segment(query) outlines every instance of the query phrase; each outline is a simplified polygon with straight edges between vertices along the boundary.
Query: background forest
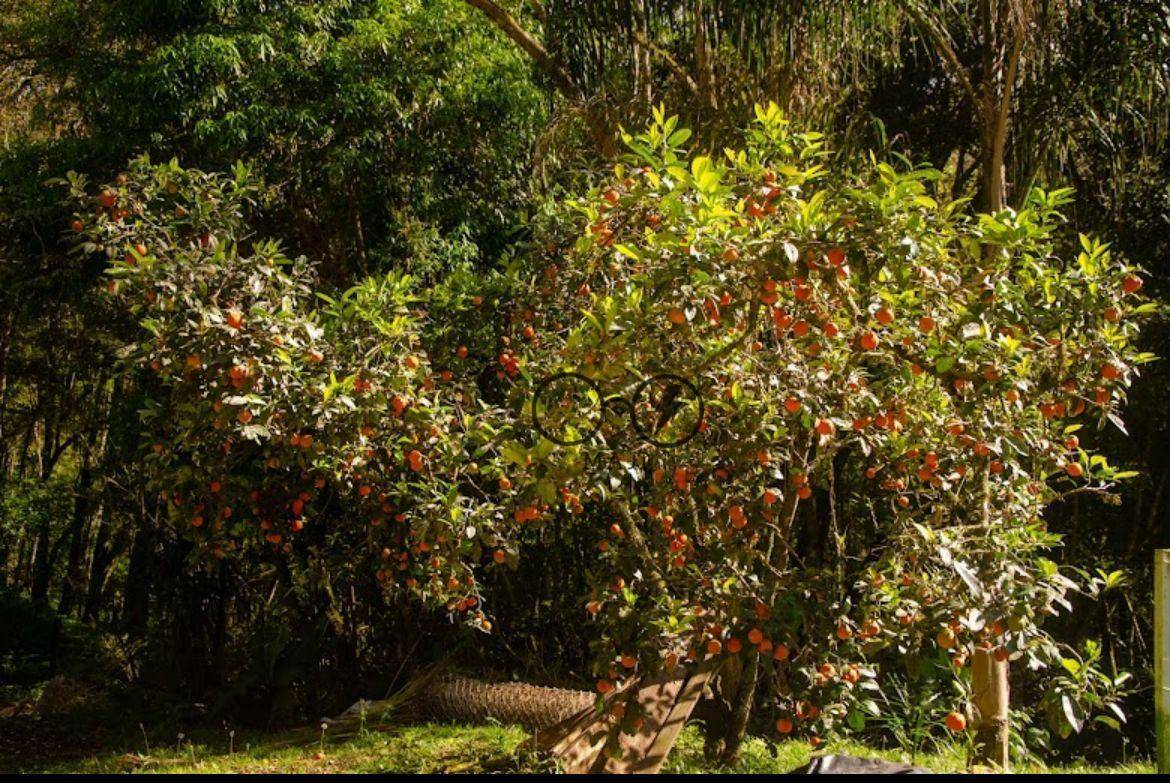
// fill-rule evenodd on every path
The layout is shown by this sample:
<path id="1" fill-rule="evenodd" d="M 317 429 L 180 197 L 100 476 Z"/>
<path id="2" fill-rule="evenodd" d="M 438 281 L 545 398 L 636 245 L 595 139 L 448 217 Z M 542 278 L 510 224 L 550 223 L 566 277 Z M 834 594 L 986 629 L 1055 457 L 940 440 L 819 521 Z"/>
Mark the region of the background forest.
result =
<path id="1" fill-rule="evenodd" d="M 592 681 L 579 603 L 588 589 L 571 564 L 587 559 L 595 541 L 585 526 L 559 523 L 533 533 L 543 545 L 502 579 L 491 608 L 494 634 L 451 623 L 445 611 L 387 602 L 342 559 L 292 570 L 277 555 L 197 568 L 189 541 L 170 526 L 143 469 L 142 418 L 152 381 L 122 371 L 119 348 L 134 339 L 136 320 L 105 295 L 103 261 L 77 252 L 64 178 L 72 171 L 108 183 L 140 156 L 210 172 L 246 171 L 263 182 L 237 238 L 277 239 L 285 255 L 314 260 L 313 290 L 331 296 L 399 271 L 431 310 L 421 340 L 445 345 L 454 330 L 477 337 L 493 359 L 498 323 L 465 322 L 443 302 L 471 291 L 490 300 L 507 297 L 508 269 L 525 254 L 555 201 L 598 182 L 621 146 L 620 130 L 643 128 L 661 104 L 709 150 L 740 145 L 756 104 L 775 102 L 796 124 L 825 132 L 835 161 L 910 158 L 939 170 L 938 193 L 985 211 L 1020 207 L 1032 186 L 1073 188 L 1065 243 L 1075 248 L 1078 231 L 1096 235 L 1149 272 L 1144 293 L 1164 301 L 1170 269 L 1170 5 L 1160 0 L 875 0 L 500 0 L 5 0 L 0 5 L 0 628 L 0 698 L 63 674 L 149 709 L 203 719 L 279 725 L 315 719 L 385 690 L 396 675 L 449 653 L 477 672 L 578 687 Z M 1130 391 L 1124 426 L 1081 430 L 1080 439 L 1108 453 L 1112 464 L 1140 473 L 1105 498 L 1081 494 L 1047 509 L 1046 525 L 1064 540 L 1053 559 L 1082 569 L 1097 588 L 1095 599 L 1079 598 L 1050 631 L 1074 649 L 1098 639 L 1101 671 L 1134 673 L 1122 703 L 1129 724 L 1120 732 L 1100 724 L 1061 741 L 1029 709 L 1041 699 L 1026 671 L 1013 674 L 1020 744 L 1041 755 L 1118 760 L 1152 749 L 1152 549 L 1170 546 L 1170 463 L 1165 362 L 1146 365 Z M 891 718 L 865 729 L 881 742 L 914 742 L 916 693 L 887 693 Z M 816 499 L 800 522 L 813 532 L 828 509 L 865 490 L 842 480 Z M 1168 324 L 1156 319 L 1145 328 L 1141 348 L 1161 356 L 1170 353 Z"/>

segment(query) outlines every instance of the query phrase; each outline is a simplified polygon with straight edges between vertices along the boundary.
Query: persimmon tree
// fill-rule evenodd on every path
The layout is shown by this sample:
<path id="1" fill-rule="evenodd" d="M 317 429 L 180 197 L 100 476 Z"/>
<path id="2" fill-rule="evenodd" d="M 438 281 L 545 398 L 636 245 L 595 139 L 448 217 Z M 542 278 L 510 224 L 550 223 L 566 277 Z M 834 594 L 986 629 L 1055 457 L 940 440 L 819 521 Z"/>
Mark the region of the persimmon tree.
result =
<path id="1" fill-rule="evenodd" d="M 355 569 L 392 595 L 409 593 L 489 631 L 480 575 L 514 566 L 522 545 L 556 513 L 596 529 L 596 561 L 583 563 L 594 589 L 582 599 L 601 694 L 637 677 L 702 663 L 719 666 L 720 719 L 708 722 L 711 748 L 732 759 L 757 704 L 781 736 L 797 732 L 815 744 L 878 713 L 881 674 L 900 658 L 930 658 L 964 685 L 979 655 L 1043 667 L 1065 654 L 1040 623 L 1068 603 L 1075 576 L 1044 557 L 1059 541 L 1042 523 L 1045 505 L 1075 493 L 1104 493 L 1126 475 L 1079 447 L 1078 426 L 1113 421 L 1142 356 L 1131 345 L 1143 313 L 1140 276 L 1087 236 L 1073 259 L 1062 258 L 1060 207 L 1068 192 L 1035 192 L 1024 209 L 970 218 L 931 192 L 938 173 L 872 161 L 855 172 L 836 165 L 817 134 L 798 133 L 772 105 L 759 110 L 743 147 L 715 158 L 685 151 L 688 133 L 660 111 L 607 182 L 543 220 L 537 251 L 513 265 L 512 308 L 488 373 L 476 366 L 494 332 L 471 279 L 429 299 L 444 311 L 429 317 L 406 277 L 373 278 L 333 298 L 314 293 L 313 266 L 246 232 L 248 204 L 264 194 L 244 167 L 222 177 L 142 160 L 95 194 L 81 177 L 70 178 L 80 251 L 110 260 L 110 293 L 137 317 L 143 333 L 126 348 L 126 364 L 151 401 L 143 412 L 144 466 L 169 515 L 209 568 L 230 557 L 269 558 L 318 570 Z M 1075 727 L 1088 707 L 1109 707 L 1111 683 L 1080 677 L 1063 680 L 1049 713 Z M 621 702 L 613 714 L 614 733 L 639 726 L 639 705 Z M 810 518 L 837 556 L 814 556 L 808 533 Z M 946 725 L 961 731 L 969 719 L 957 696 Z M 512 389 L 508 405 L 485 393 L 485 380 Z"/>
<path id="2" fill-rule="evenodd" d="M 138 159 L 115 182 L 94 193 L 81 176 L 70 177 L 80 252 L 105 254 L 109 261 L 109 292 L 139 320 L 142 335 L 125 348 L 126 371 L 144 385 L 148 402 L 142 413 L 144 465 L 152 487 L 164 496 L 169 520 L 198 544 L 197 556 L 211 566 L 224 557 L 251 557 L 357 570 L 394 592 L 406 591 L 488 630 L 473 569 L 500 552 L 498 511 L 488 495 L 477 491 L 477 460 L 490 451 L 489 434 L 465 373 L 455 373 L 461 356 L 452 356 L 446 368 L 433 367 L 419 341 L 422 317 L 408 277 L 373 277 L 335 297 L 314 293 L 312 264 L 287 258 L 276 243 L 247 236 L 248 206 L 265 192 L 244 166 L 226 177 Z"/>
<path id="3" fill-rule="evenodd" d="M 560 507 L 596 528 L 596 561 L 586 564 L 595 586 L 581 607 L 595 629 L 596 688 L 603 694 L 636 676 L 707 660 L 720 664 L 719 693 L 727 714 L 708 725 L 712 750 L 734 758 L 755 703 L 765 708 L 778 733 L 804 735 L 815 745 L 833 731 L 860 727 L 877 712 L 882 656 L 927 656 L 968 684 L 973 654 L 1042 667 L 1061 658 L 1061 649 L 1042 627 L 1044 617 L 1065 608 L 1076 582 L 1044 554 L 1060 542 L 1043 524 L 1045 506 L 1076 493 L 1104 494 L 1125 475 L 1079 445 L 1081 426 L 1116 424 L 1127 385 L 1146 357 L 1132 346 L 1145 305 L 1137 271 L 1087 235 L 1065 256 L 1061 214 L 1068 190 L 1034 191 L 1022 209 L 968 217 L 962 201 L 939 201 L 936 171 L 876 161 L 851 171 L 827 152 L 820 134 L 797 132 L 774 105 L 759 108 L 740 149 L 709 156 L 686 151 L 689 132 L 659 110 L 647 132 L 625 138 L 629 153 L 602 184 L 566 206 L 522 271 L 509 342 L 499 357 L 500 373 L 515 377 L 514 422 L 505 446 L 504 500 L 525 525 Z M 798 519 L 819 492 L 821 532 L 840 556 L 816 561 Z M 1070 698 L 1054 717 L 1079 723 L 1084 699 Z M 954 731 L 967 727 L 967 711 L 956 697 L 947 725 Z M 855 489 L 849 520 L 837 512 L 838 487 Z M 630 730 L 640 720 L 635 705 L 625 705 L 614 725 Z M 1102 686 L 1090 688 L 1099 707 L 1110 699 Z"/>

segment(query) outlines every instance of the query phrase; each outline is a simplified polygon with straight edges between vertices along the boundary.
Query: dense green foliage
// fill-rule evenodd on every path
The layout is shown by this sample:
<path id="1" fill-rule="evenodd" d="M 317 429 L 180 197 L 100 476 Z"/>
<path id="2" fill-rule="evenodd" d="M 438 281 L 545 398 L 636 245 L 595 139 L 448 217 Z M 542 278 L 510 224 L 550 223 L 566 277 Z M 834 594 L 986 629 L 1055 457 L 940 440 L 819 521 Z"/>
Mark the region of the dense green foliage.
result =
<path id="1" fill-rule="evenodd" d="M 1163 2 L 836 2 L 308 0 L 36 0 L 0 4 L 0 588 L 5 619 L 40 613 L 28 645 L 5 647 L 0 680 L 31 681 L 52 671 L 61 639 L 87 625 L 122 681 L 250 721 L 310 718 L 382 689 L 396 672 L 449 653 L 476 670 L 591 686 L 713 642 L 792 647 L 791 669 L 768 675 L 751 731 L 766 736 L 805 700 L 832 707 L 797 730 L 807 735 L 861 727 L 874 739 L 916 747 L 968 696 L 963 664 L 972 647 L 991 644 L 1011 657 L 1019 748 L 1111 757 L 1150 745 L 1150 549 L 1169 545 L 1164 367 L 1144 360 L 1169 349 L 1156 312 L 1170 258 L 1170 16 Z M 609 417 L 589 443 L 564 448 L 538 439 L 526 403 L 544 375 L 569 369 L 598 380 L 607 394 L 653 372 L 679 372 L 704 389 L 709 428 L 678 449 L 652 449 Z M 785 514 L 793 560 L 765 547 Z M 641 133 L 660 102 L 682 120 Z M 783 595 L 754 621 L 760 583 Z M 1118 697 L 1130 724 L 1112 732 L 1109 706 Z M 1102 718 L 1067 744 L 1054 741 L 1091 715 Z M 860 699 L 845 674 L 882 687 Z M 752 588 L 714 579 L 726 563 Z M 1042 677 L 1023 664 L 1060 662 Z"/>
<path id="2" fill-rule="evenodd" d="M 481 26 L 470 24 L 472 12 L 459 2 L 193 2 L 122 1 L 102 3 L 24 3 L 6 19 L 5 38 L 22 42 L 36 62 L 37 84 L 29 110 L 69 124 L 67 148 L 55 140 L 19 152 L 44 169 L 59 166 L 106 173 L 140 151 L 216 170 L 245 157 L 269 182 L 281 185 L 281 198 L 266 218 L 297 248 L 322 260 L 325 273 L 343 277 L 405 263 L 427 264 L 428 242 L 470 240 L 489 254 L 498 252 L 515 230 L 527 190 L 526 160 L 545 112 L 543 96 L 527 77 L 525 61 Z"/>

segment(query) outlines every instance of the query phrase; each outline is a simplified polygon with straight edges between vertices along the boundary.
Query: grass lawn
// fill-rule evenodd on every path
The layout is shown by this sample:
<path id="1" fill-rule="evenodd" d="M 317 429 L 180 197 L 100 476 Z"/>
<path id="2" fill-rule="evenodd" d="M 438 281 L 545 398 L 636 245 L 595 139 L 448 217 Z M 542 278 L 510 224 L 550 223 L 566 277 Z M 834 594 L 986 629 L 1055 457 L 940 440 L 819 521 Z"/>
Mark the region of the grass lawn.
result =
<path id="1" fill-rule="evenodd" d="M 225 731 L 219 736 L 202 733 L 195 737 L 171 738 L 168 745 L 151 742 L 148 751 L 145 737 L 134 744 L 109 749 L 90 756 L 57 761 L 33 762 L 26 758 L 14 768 L 23 771 L 105 773 L 132 772 L 179 773 L 211 773 L 416 772 L 429 773 L 498 770 L 533 772 L 549 770 L 547 762 L 516 752 L 527 735 L 523 729 L 505 726 L 468 726 L 431 723 L 367 731 L 345 737 L 311 738 L 305 735 L 237 733 L 231 740 Z M 808 761 L 811 751 L 807 744 L 794 740 L 776 746 L 754 738 L 748 742 L 739 765 L 732 769 L 712 770 L 704 763 L 699 730 L 688 726 L 668 760 L 664 772 L 689 773 L 709 772 L 784 773 Z M 1085 773 L 1148 773 L 1154 770 L 1148 762 L 1103 768 L 1084 766 L 1052 768 L 1021 766 L 1014 771 Z M 916 763 L 938 771 L 958 772 L 964 769 L 964 753 L 958 745 L 945 751 L 918 758 Z M 911 760 L 895 751 L 879 751 L 853 743 L 831 744 L 825 751 Z M 0 772 L 9 766 L 0 759 Z"/>

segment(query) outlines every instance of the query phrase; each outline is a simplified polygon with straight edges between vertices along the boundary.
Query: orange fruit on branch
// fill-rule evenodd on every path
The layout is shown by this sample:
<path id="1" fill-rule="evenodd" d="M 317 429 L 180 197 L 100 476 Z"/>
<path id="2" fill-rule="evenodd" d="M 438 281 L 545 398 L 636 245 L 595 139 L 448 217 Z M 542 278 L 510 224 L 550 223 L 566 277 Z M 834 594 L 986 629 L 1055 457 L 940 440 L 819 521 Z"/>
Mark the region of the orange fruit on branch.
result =
<path id="1" fill-rule="evenodd" d="M 966 729 L 967 725 L 967 718 L 959 712 L 953 711 L 946 716 L 945 723 L 947 728 L 953 732 L 960 732 Z"/>

